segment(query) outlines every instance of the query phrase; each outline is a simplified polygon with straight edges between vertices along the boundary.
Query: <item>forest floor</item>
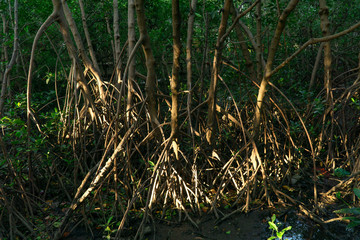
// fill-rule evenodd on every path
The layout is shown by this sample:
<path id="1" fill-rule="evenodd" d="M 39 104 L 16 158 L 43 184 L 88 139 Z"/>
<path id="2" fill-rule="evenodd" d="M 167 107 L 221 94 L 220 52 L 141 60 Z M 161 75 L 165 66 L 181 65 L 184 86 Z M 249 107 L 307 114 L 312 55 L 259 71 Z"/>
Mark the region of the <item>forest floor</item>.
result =
<path id="1" fill-rule="evenodd" d="M 192 239 L 197 240 L 265 240 L 275 234 L 269 228 L 269 221 L 274 213 L 276 216 L 276 223 L 280 231 L 288 226 L 292 226 L 292 229 L 286 232 L 283 239 L 294 240 L 335 240 L 339 239 L 344 240 L 360 240 L 360 227 L 348 228 L 346 223 L 340 221 L 336 221 L 320 224 L 318 223 L 326 220 L 338 218 L 338 215 L 334 214 L 334 210 L 349 207 L 341 197 L 321 197 L 318 204 L 319 208 L 319 215 L 313 215 L 302 207 L 291 205 L 287 207 L 283 207 L 279 204 L 272 208 L 264 207 L 265 204 L 252 204 L 253 209 L 248 214 L 232 209 L 218 209 L 219 218 L 216 218 L 213 213 L 206 212 L 201 215 L 191 214 L 192 220 L 195 224 L 182 216 L 180 222 L 178 213 L 174 211 L 162 218 L 157 214 L 150 218 L 148 223 L 144 227 L 144 239 L 149 240 L 188 240 Z M 139 217 L 129 217 L 124 227 L 120 240 L 133 240 L 143 218 Z M 102 231 L 103 228 L 94 232 L 92 236 L 80 227 L 63 240 L 112 239 L 112 235 L 107 238 Z M 327 178 L 323 177 L 319 183 L 318 187 L 320 192 L 326 192 L 336 184 L 335 178 Z M 307 196 L 311 196 L 311 186 L 304 180 L 299 188 L 303 189 Z M 314 221 L 310 219 L 311 214 L 321 220 Z M 307 209 L 311 209 L 311 202 Z M 198 228 L 193 225 L 197 224 Z"/>
<path id="2" fill-rule="evenodd" d="M 338 239 L 345 240 L 356 240 L 360 239 L 360 229 L 348 229 L 345 224 L 340 222 L 333 222 L 328 224 L 324 227 L 315 223 L 294 209 L 290 208 L 279 212 L 279 209 L 260 209 L 252 211 L 249 214 L 239 213 L 234 214 L 220 222 L 215 218 L 213 214 L 208 214 L 193 219 L 199 227 L 198 229 L 188 220 L 180 222 L 160 220 L 155 220 L 150 224 L 145 226 L 145 234 L 144 239 L 149 240 L 229 240 L 266 240 L 272 235 L 268 222 L 274 212 L 279 216 L 276 221 L 280 230 L 288 226 L 292 226 L 292 229 L 285 234 L 283 239 L 294 240 L 310 240 L 314 239 L 329 240 L 334 240 Z M 74 231 L 67 237 L 63 240 L 77 240 L 96 239 L 94 240 L 106 239 L 100 232 L 95 238 L 82 229 Z M 129 240 L 134 238 L 134 229 L 140 224 L 141 218 L 137 222 L 133 222 L 128 230 L 123 231 L 124 237 L 119 238 L 122 240 Z"/>

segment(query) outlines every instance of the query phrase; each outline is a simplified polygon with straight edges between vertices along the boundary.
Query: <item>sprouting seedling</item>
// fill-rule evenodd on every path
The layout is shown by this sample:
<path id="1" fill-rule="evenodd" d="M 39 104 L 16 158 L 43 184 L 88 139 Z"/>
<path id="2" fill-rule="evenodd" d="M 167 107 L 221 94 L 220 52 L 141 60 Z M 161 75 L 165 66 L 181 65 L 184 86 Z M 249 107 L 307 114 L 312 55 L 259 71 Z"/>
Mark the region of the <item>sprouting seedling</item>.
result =
<path id="1" fill-rule="evenodd" d="M 275 222 L 276 218 L 276 216 L 274 213 L 271 218 L 271 221 L 268 221 L 270 231 L 271 229 L 272 231 L 272 236 L 267 239 L 267 240 L 271 240 L 276 239 L 282 240 L 282 238 L 285 233 L 286 232 L 292 229 L 292 226 L 289 226 L 285 228 L 280 231 L 279 230 L 279 229 Z M 274 231 L 276 234 L 276 236 L 274 236 Z"/>

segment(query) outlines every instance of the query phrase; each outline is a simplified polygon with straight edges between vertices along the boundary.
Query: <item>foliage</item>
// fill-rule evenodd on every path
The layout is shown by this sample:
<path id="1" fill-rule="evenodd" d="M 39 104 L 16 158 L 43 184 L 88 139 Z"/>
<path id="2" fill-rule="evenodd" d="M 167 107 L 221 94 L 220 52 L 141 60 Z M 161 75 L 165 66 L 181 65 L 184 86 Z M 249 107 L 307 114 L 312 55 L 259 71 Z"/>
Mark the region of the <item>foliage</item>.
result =
<path id="1" fill-rule="evenodd" d="M 351 173 L 346 170 L 342 168 L 337 168 L 335 169 L 334 170 L 334 175 L 337 177 L 341 177 L 339 178 L 344 177 L 351 175 L 349 174 Z"/>
<path id="2" fill-rule="evenodd" d="M 100 225 L 100 226 L 104 228 L 105 238 L 106 239 L 111 239 L 111 235 L 117 231 L 117 228 L 120 223 L 117 223 L 117 226 L 113 226 L 116 224 L 113 222 L 112 223 L 113 216 L 112 216 L 107 220 L 106 224 Z"/>
<path id="3" fill-rule="evenodd" d="M 282 239 L 284 234 L 288 231 L 292 229 L 292 226 L 289 226 L 281 230 L 279 230 L 279 227 L 280 223 L 276 223 L 276 216 L 274 213 L 271 218 L 271 221 L 268 221 L 270 231 L 271 229 L 272 231 L 272 236 L 268 238 L 268 240 L 277 239 L 281 240 Z"/>
<path id="4" fill-rule="evenodd" d="M 360 208 L 356 207 L 350 207 L 348 208 L 340 209 L 333 212 L 340 214 L 345 214 L 350 216 L 344 217 L 342 217 L 342 220 L 347 220 L 351 222 L 347 225 L 352 228 L 353 228 L 359 225 L 360 225 Z M 360 189 L 356 188 L 354 188 L 353 191 L 354 193 L 360 201 Z"/>

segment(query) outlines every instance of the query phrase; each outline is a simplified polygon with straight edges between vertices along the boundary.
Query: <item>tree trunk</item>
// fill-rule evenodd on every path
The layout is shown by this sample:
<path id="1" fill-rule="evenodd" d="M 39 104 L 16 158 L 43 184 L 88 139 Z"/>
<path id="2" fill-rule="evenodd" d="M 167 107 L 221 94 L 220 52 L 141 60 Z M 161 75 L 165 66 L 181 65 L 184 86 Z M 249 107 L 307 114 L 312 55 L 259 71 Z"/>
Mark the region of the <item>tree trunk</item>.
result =
<path id="1" fill-rule="evenodd" d="M 193 38 L 194 24 L 197 1 L 198 0 L 192 0 L 190 5 L 190 9 L 189 13 L 187 30 L 186 51 L 186 56 L 187 78 L 187 88 L 188 92 L 187 99 L 187 108 L 189 127 L 189 134 L 190 132 L 192 136 L 193 134 L 193 130 L 191 114 L 192 96 L 192 46 Z"/>
<path id="2" fill-rule="evenodd" d="M 111 47 L 113 55 L 114 67 L 116 64 L 116 56 L 114 42 L 112 38 L 111 40 Z M 107 17 L 105 17 L 106 26 L 107 32 L 109 35 L 110 37 L 112 34 L 110 24 L 109 18 Z"/>
<path id="3" fill-rule="evenodd" d="M 173 58 L 172 73 L 172 77 L 170 81 L 171 93 L 172 102 L 171 113 L 171 134 L 174 138 L 173 137 L 174 141 L 177 141 L 177 135 L 179 130 L 178 121 L 178 102 L 179 86 L 179 82 L 180 62 L 179 62 L 181 50 L 180 31 L 180 26 L 181 22 L 180 17 L 179 0 L 172 0 L 172 17 L 173 39 Z"/>
<path id="4" fill-rule="evenodd" d="M 4 62 L 8 63 L 8 54 L 7 43 L 6 45 L 4 40 L 1 47 L 2 47 L 1 57 L 1 61 Z M 8 32 L 8 27 L 7 20 L 4 13 L 1 13 L 2 25 L 2 30 L 4 37 L 6 37 Z M 0 79 L 3 79 L 3 75 L 5 72 L 6 66 L 4 69 L 0 69 L 1 70 L 0 75 Z"/>
<path id="5" fill-rule="evenodd" d="M 113 24 L 114 40 L 115 60 L 115 85 L 118 91 L 120 91 L 120 94 L 116 94 L 115 96 L 117 96 L 118 106 L 120 106 L 121 98 L 120 100 L 121 97 L 124 93 L 124 88 L 125 86 L 122 81 L 121 72 L 121 64 L 122 66 L 120 54 L 121 54 L 120 38 L 119 27 L 119 17 L 118 0 L 114 0 L 113 3 L 113 15 L 114 13 L 113 20 Z"/>
<path id="6" fill-rule="evenodd" d="M 36 48 L 40 38 L 47 28 L 52 25 L 59 16 L 61 8 L 61 4 L 58 3 L 57 0 L 53 0 L 53 11 L 49 17 L 45 21 L 41 26 L 37 32 L 33 41 L 30 58 L 27 82 L 27 135 L 28 133 L 27 140 L 27 147 L 30 148 L 31 119 L 35 120 L 33 114 L 31 110 L 32 84 L 32 78 L 34 65 L 35 55 Z M 35 186 L 33 175 L 31 151 L 29 151 L 28 154 L 29 179 L 32 185 L 33 191 Z"/>
<path id="7" fill-rule="evenodd" d="M 135 6 L 136 10 L 138 27 L 139 27 L 140 37 L 145 55 L 147 72 L 145 91 L 147 96 L 147 105 L 151 123 L 153 129 L 156 129 L 156 136 L 159 138 L 161 133 L 159 128 L 158 128 L 160 124 L 157 117 L 156 100 L 156 83 L 155 64 L 155 60 L 152 51 L 150 43 L 150 38 L 147 31 L 146 23 L 144 6 L 143 1 L 145 0 L 135 0 Z"/>
<path id="8" fill-rule="evenodd" d="M 204 85 L 204 79 L 208 72 L 209 65 L 208 67 L 209 57 L 208 58 L 209 49 L 209 43 L 208 45 L 209 39 L 209 15 L 205 10 L 205 6 L 203 6 L 203 10 L 204 25 L 205 23 L 204 30 L 204 45 L 202 55 L 202 59 L 200 73 L 200 77 L 199 81 L 200 81 L 199 91 L 195 93 L 198 100 L 198 104 L 202 102 Z M 201 128 L 199 124 L 200 120 L 200 109 L 199 109 L 196 114 L 195 123 L 195 127 L 201 132 Z"/>
<path id="9" fill-rule="evenodd" d="M 136 43 L 135 36 L 135 7 L 134 0 L 128 0 L 128 53 L 128 58 L 130 58 L 130 56 L 134 48 Z M 130 61 L 129 65 L 128 82 L 127 101 L 126 112 L 127 116 L 127 120 L 128 124 L 130 120 L 130 109 L 132 108 L 133 102 L 133 83 L 135 80 L 135 66 L 136 60 L 134 55 Z"/>
<path id="10" fill-rule="evenodd" d="M 310 82 L 308 90 L 310 92 L 312 89 L 315 83 L 316 72 L 317 72 L 321 57 L 321 54 L 323 50 L 324 45 L 322 42 L 319 47 L 318 51 L 314 65 L 313 70 L 311 76 Z"/>
<path id="11" fill-rule="evenodd" d="M 242 53 L 245 60 L 246 69 L 248 70 L 251 80 L 257 82 L 257 76 L 255 71 L 253 62 L 251 59 L 250 53 L 248 48 L 247 45 L 244 34 L 243 33 L 239 24 L 236 24 L 235 29 L 237 36 L 238 37 Z M 234 6 L 234 4 L 232 4 L 230 10 L 231 15 L 232 13 L 232 20 L 235 21 L 236 17 L 239 14 Z"/>
<path id="12" fill-rule="evenodd" d="M 73 18 L 70 10 L 65 0 L 62 0 L 63 11 L 65 15 L 66 19 L 68 23 L 73 36 L 81 58 L 82 59 L 85 66 L 87 68 L 94 74 L 98 88 L 99 93 L 99 97 L 105 105 L 105 94 L 103 84 L 100 73 L 94 66 L 92 62 L 90 60 L 87 55 L 81 39 L 81 37 L 78 30 L 75 22 Z"/>
<path id="13" fill-rule="evenodd" d="M 209 89 L 208 93 L 209 95 L 207 100 L 208 104 L 207 129 L 206 127 L 206 139 L 209 145 L 213 145 L 213 140 L 215 129 L 215 115 L 216 111 L 215 107 L 216 103 L 216 90 L 218 78 L 219 71 L 219 67 L 221 62 L 223 43 L 221 40 L 226 31 L 226 27 L 229 16 L 230 8 L 232 4 L 232 0 L 225 0 L 224 8 L 222 12 L 222 16 L 220 26 L 219 26 L 217 42 L 215 51 L 215 55 L 213 61 L 211 80 Z"/>
<path id="14" fill-rule="evenodd" d="M 282 33 L 285 27 L 286 20 L 289 15 L 294 9 L 299 1 L 300 0 L 291 0 L 286 8 L 282 13 L 278 21 L 277 27 L 276 27 L 274 35 L 271 42 L 268 56 L 267 61 L 265 68 L 265 74 L 262 79 L 260 86 L 260 88 L 258 92 L 257 103 L 255 110 L 255 116 L 253 124 L 253 136 L 254 144 L 255 146 L 259 136 L 260 131 L 261 113 L 262 103 L 263 103 L 266 91 L 266 87 L 270 79 L 272 66 L 280 39 Z M 267 179 L 266 174 L 263 163 L 259 157 L 258 151 L 254 148 L 252 151 L 250 159 L 255 169 L 260 165 L 263 179 L 264 183 L 264 188 L 266 197 L 269 205 L 272 205 L 267 189 Z"/>
<path id="15" fill-rule="evenodd" d="M 59 8 L 58 15 L 56 19 L 59 25 L 61 34 L 62 34 L 68 53 L 72 62 L 73 67 L 75 70 L 75 76 L 76 82 L 79 86 L 81 90 L 84 97 L 85 105 L 87 106 L 86 109 L 91 116 L 92 120 L 96 118 L 95 114 L 97 111 L 95 107 L 94 101 L 92 100 L 90 88 L 85 80 L 80 64 L 80 60 L 77 56 L 76 49 L 72 41 L 71 34 L 66 21 L 62 6 L 60 4 Z M 53 0 L 53 4 L 58 4 L 62 0 Z"/>
<path id="16" fill-rule="evenodd" d="M 93 47 L 88 28 L 86 21 L 86 15 L 84 7 L 83 2 L 82 0 L 79 0 L 79 5 L 80 7 L 82 20 L 83 26 L 84 31 L 88 47 L 91 59 L 94 65 L 95 69 L 99 72 L 100 72 L 100 70 L 96 57 Z"/>
<path id="17" fill-rule="evenodd" d="M 265 74 L 262 79 L 259 91 L 258 90 L 257 104 L 255 110 L 255 116 L 253 126 L 253 135 L 256 142 L 260 131 L 261 113 L 262 105 L 265 95 L 267 85 L 271 75 L 271 71 L 277 48 L 278 47 L 281 35 L 285 27 L 286 20 L 289 15 L 294 9 L 300 0 L 291 0 L 286 8 L 282 13 L 279 19 L 275 32 L 274 36 L 271 42 L 268 56 L 267 61 L 265 68 Z"/>
<path id="18" fill-rule="evenodd" d="M 326 94 L 327 106 L 329 111 L 324 113 L 323 120 L 323 129 L 325 125 L 327 114 L 329 113 L 330 118 L 331 122 L 330 133 L 327 142 L 328 152 L 326 161 L 326 165 L 328 165 L 330 160 L 331 162 L 333 158 L 332 144 L 332 140 L 334 124 L 334 118 L 333 116 L 334 112 L 333 110 L 334 106 L 332 90 L 331 77 L 331 66 L 332 62 L 331 49 L 331 45 L 329 41 L 323 43 L 324 45 L 324 86 L 326 90 Z M 321 28 L 323 36 L 326 37 L 330 36 L 330 32 L 329 27 L 330 23 L 328 18 L 329 14 L 329 10 L 326 4 L 326 0 L 319 0 L 320 8 L 319 12 L 321 24 Z M 320 135 L 320 143 L 322 142 L 324 135 L 323 130 Z"/>
<path id="19" fill-rule="evenodd" d="M 326 90 L 327 94 L 327 98 L 329 98 L 331 87 L 331 64 L 332 60 L 331 53 L 331 48 L 330 41 L 328 41 L 324 43 L 324 83 Z M 321 22 L 321 27 L 322 33 L 324 37 L 330 36 L 329 26 L 330 24 L 328 17 L 329 13 L 329 10 L 326 4 L 326 0 L 319 0 L 320 5 L 320 9 L 319 13 Z"/>
<path id="20" fill-rule="evenodd" d="M 179 88 L 179 83 L 180 61 L 181 47 L 180 32 L 181 20 L 179 4 L 179 0 L 172 0 L 172 17 L 173 39 L 173 57 L 172 74 L 172 78 L 170 79 L 171 95 L 172 100 L 171 111 L 171 135 L 173 138 L 172 146 L 177 160 L 178 158 L 178 141 L 177 136 L 179 131 L 178 120 L 178 110 L 179 106 L 178 102 Z"/>
<path id="21" fill-rule="evenodd" d="M 247 37 L 251 43 L 255 50 L 256 53 L 257 49 L 257 44 L 255 40 L 255 38 L 250 30 L 243 22 L 239 20 L 239 24 L 240 26 L 243 30 Z M 266 64 L 263 57 L 263 53 L 260 51 L 261 70 L 262 69 L 264 69 Z"/>
<path id="22" fill-rule="evenodd" d="M 0 118 L 2 118 L 6 92 L 9 92 L 8 85 L 8 78 L 11 70 L 15 63 L 17 56 L 19 42 L 18 33 L 18 0 L 15 0 L 14 5 L 14 45 L 11 59 L 7 66 L 3 75 L 2 81 L 2 85 L 0 99 Z M 3 17 L 3 28 L 5 35 L 6 33 L 6 24 L 5 17 Z M 3 46 L 4 52 L 4 58 L 7 58 L 6 46 Z"/>
<path id="23" fill-rule="evenodd" d="M 260 83 L 263 74 L 262 61 L 262 48 L 261 29 L 261 0 L 260 1 L 256 7 L 256 14 L 255 12 L 256 20 L 256 45 L 254 46 L 255 48 L 256 55 L 257 73 L 257 82 Z"/>

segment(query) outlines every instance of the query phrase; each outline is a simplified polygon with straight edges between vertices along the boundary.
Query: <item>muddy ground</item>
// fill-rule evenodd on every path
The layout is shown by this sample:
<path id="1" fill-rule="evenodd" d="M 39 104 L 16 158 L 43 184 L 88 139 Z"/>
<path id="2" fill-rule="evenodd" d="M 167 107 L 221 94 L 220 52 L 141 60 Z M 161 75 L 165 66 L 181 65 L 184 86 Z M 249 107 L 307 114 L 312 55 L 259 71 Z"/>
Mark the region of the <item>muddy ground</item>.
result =
<path id="1" fill-rule="evenodd" d="M 193 219 L 198 226 L 198 230 L 190 221 L 186 220 L 181 222 L 161 220 L 155 220 L 145 226 L 146 235 L 144 237 L 145 240 L 188 240 L 192 239 L 197 240 L 265 240 L 273 234 L 268 228 L 268 222 L 274 211 L 267 209 L 253 211 L 248 214 L 238 213 L 232 215 L 223 221 L 219 222 L 220 218 L 216 219 L 213 214 L 209 214 Z M 315 223 L 304 216 L 296 210 L 286 210 L 286 213 L 277 212 L 279 222 L 280 225 L 279 229 L 283 229 L 287 226 L 292 226 L 292 229 L 285 235 L 283 239 L 294 240 L 332 240 L 336 239 L 347 240 L 360 240 L 360 233 L 359 229 L 348 229 L 344 223 L 338 222 L 334 222 L 326 225 L 325 228 Z M 96 239 L 94 240 L 107 239 L 104 235 L 99 232 L 92 236 L 83 229 L 79 229 L 72 232 L 65 240 L 79 240 Z M 122 240 L 134 239 L 135 229 L 141 222 L 133 222 L 123 231 Z"/>

